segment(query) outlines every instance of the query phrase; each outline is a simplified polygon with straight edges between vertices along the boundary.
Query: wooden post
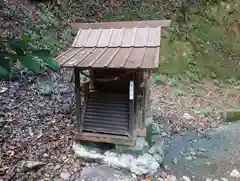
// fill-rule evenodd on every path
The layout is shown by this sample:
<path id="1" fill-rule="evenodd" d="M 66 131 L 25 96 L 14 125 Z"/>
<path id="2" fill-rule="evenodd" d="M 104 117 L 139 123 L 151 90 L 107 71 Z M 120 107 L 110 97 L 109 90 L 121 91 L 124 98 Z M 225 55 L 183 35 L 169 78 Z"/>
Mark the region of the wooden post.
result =
<path id="1" fill-rule="evenodd" d="M 90 81 L 89 86 L 91 90 L 95 89 L 95 84 L 96 80 L 94 79 L 96 79 L 95 74 L 95 70 L 89 70 L 90 74 L 89 72 L 90 76 Z"/>
<path id="2" fill-rule="evenodd" d="M 143 93 L 142 89 L 141 85 L 142 87 L 143 75 L 143 71 L 139 71 L 137 75 L 139 76 L 137 76 L 138 84 L 137 86 L 138 90 L 138 95 L 141 97 L 138 97 L 136 108 L 137 112 L 137 127 L 138 129 L 142 129 L 143 127 L 143 103 L 142 105 L 143 101 L 143 97 L 144 98 L 142 93 Z"/>
<path id="3" fill-rule="evenodd" d="M 80 72 L 79 68 L 74 68 L 75 81 L 75 85 L 76 101 L 76 120 L 77 132 L 81 132 L 81 125 L 82 127 L 81 123 L 82 121 L 81 118 L 82 120 L 81 113 L 81 94 L 80 90 L 81 92 L 80 83 Z"/>
<path id="4" fill-rule="evenodd" d="M 135 77 L 134 74 L 132 80 L 130 80 L 129 85 L 129 123 L 128 128 L 129 126 L 129 132 L 131 135 L 130 134 L 130 139 L 132 139 L 135 129 L 136 126 L 134 125 L 136 125 L 135 120 L 134 109 L 135 93 Z"/>
<path id="5" fill-rule="evenodd" d="M 145 126 L 146 122 L 145 124 L 146 117 L 148 116 L 149 107 L 150 91 L 150 71 L 147 72 L 148 75 L 145 81 L 144 88 L 144 98 L 143 113 L 143 123 L 142 123 L 145 128 Z"/>

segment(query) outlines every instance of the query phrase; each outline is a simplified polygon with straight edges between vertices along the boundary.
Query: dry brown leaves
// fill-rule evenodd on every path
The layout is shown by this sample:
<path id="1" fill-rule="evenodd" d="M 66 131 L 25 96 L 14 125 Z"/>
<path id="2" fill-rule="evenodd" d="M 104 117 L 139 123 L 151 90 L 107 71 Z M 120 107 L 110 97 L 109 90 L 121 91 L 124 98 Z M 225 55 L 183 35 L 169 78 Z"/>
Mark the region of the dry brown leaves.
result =
<path id="1" fill-rule="evenodd" d="M 152 109 L 155 116 L 159 116 L 169 122 L 171 131 L 179 133 L 183 129 L 191 128 L 195 128 L 200 131 L 210 127 L 217 124 L 222 121 L 221 112 L 226 109 L 230 108 L 239 107 L 239 99 L 236 95 L 232 95 L 231 92 L 234 89 L 231 87 L 219 88 L 219 87 L 210 82 L 206 82 L 202 84 L 196 84 L 195 91 L 192 91 L 187 83 L 179 83 L 177 88 L 169 85 L 154 85 L 152 89 L 151 99 L 152 105 Z M 188 119 L 184 118 L 184 114 L 188 114 L 194 118 Z M 208 108 L 212 110 L 211 112 L 209 109 L 209 115 L 204 115 Z M 179 90 L 183 91 L 183 94 L 179 94 Z"/>
<path id="2" fill-rule="evenodd" d="M 61 86 L 61 94 L 57 91 L 48 96 L 43 96 L 39 94 L 39 86 L 43 85 L 46 78 L 49 81 L 49 76 L 44 75 L 39 77 L 35 77 L 29 83 L 29 78 L 20 78 L 16 81 L 10 82 L 10 86 L 8 86 L 8 82 L 1 82 L 1 87 L 7 88 L 10 87 L 7 91 L 2 91 L 0 94 L 0 102 L 1 106 L 0 111 L 7 113 L 0 118 L 1 122 L 0 127 L 0 144 L 1 148 L 0 155 L 0 179 L 9 180 L 60 180 L 60 173 L 64 170 L 68 171 L 73 179 L 80 173 L 82 163 L 74 155 L 71 150 L 73 138 L 75 113 L 74 88 L 70 81 L 62 79 L 59 75 L 53 75 L 63 81 L 58 82 Z M 25 173 L 22 169 L 22 164 L 27 160 L 40 161 L 47 165 L 35 172 L 34 171 Z"/>

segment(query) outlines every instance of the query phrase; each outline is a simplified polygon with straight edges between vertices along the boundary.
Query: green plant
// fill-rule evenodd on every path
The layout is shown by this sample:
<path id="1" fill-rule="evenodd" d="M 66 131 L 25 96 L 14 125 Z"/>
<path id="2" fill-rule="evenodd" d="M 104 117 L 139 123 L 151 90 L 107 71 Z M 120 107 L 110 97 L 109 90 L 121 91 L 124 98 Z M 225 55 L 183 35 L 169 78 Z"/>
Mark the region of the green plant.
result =
<path id="1" fill-rule="evenodd" d="M 39 73 L 45 69 L 43 68 L 50 68 L 56 71 L 60 69 L 60 67 L 54 59 L 53 59 L 51 51 L 48 49 L 44 49 L 40 48 L 34 44 L 34 39 L 32 36 L 23 34 L 20 39 L 1 39 L 0 42 L 0 77 L 4 77 L 9 76 L 14 66 L 19 63 L 28 70 L 37 73 Z"/>
<path id="2" fill-rule="evenodd" d="M 178 85 L 178 80 L 176 76 L 173 76 L 171 80 L 171 86 L 173 87 L 177 87 Z"/>
<path id="3" fill-rule="evenodd" d="M 162 77 L 163 76 L 157 75 L 155 77 L 155 82 L 159 84 L 166 84 L 167 82 L 167 80 Z"/>
<path id="4" fill-rule="evenodd" d="M 235 87 L 231 92 L 232 95 L 235 96 L 240 97 L 240 87 L 238 86 L 239 87 Z"/>
<path id="5" fill-rule="evenodd" d="M 198 111 L 198 114 L 205 116 L 210 116 L 213 112 L 214 111 L 213 108 L 209 107 L 205 107 L 207 108 L 203 108 Z"/>
<path id="6" fill-rule="evenodd" d="M 186 92 L 182 90 L 179 89 L 175 91 L 176 94 L 180 96 L 182 96 L 186 94 Z"/>

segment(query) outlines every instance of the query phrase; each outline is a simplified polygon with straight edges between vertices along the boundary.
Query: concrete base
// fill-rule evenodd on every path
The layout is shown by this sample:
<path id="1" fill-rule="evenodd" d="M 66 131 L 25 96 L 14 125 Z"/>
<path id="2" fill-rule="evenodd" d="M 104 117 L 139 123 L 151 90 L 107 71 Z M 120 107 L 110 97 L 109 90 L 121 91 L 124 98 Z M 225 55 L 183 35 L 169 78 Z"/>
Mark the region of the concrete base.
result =
<path id="1" fill-rule="evenodd" d="M 164 142 L 163 142 L 160 134 L 161 130 L 160 126 L 156 123 L 150 123 L 147 128 L 147 137 L 137 137 L 135 146 L 129 146 L 116 144 L 115 143 L 115 148 L 111 148 L 108 146 L 114 146 L 114 145 L 107 145 L 103 146 L 102 144 L 91 144 L 89 145 L 81 143 L 82 144 L 74 144 L 73 147 L 75 154 L 83 159 L 93 161 L 91 160 L 95 160 L 102 164 L 106 164 L 111 167 L 118 168 L 123 168 L 128 170 L 137 175 L 147 174 L 151 175 L 156 174 L 162 162 L 164 157 L 163 146 Z"/>
<path id="2" fill-rule="evenodd" d="M 134 146 L 117 145 L 116 146 L 117 152 L 120 153 L 133 153 L 138 154 L 142 153 L 148 149 L 148 144 L 146 140 L 145 141 L 145 137 L 137 137 L 136 141 L 136 145 Z"/>
<path id="3" fill-rule="evenodd" d="M 140 129 L 138 127 L 137 132 L 137 136 L 140 137 L 146 137 L 147 133 L 146 135 L 146 128 Z"/>

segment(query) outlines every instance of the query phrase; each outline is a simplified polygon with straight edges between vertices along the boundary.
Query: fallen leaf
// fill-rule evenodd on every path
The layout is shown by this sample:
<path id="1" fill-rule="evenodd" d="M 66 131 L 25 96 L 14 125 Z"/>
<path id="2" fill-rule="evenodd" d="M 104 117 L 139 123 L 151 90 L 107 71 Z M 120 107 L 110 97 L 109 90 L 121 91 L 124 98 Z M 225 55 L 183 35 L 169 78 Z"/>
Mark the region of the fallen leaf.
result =
<path id="1" fill-rule="evenodd" d="M 9 168 L 7 167 L 2 167 L 4 168 L 0 168 L 0 176 L 4 176 Z"/>
<path id="2" fill-rule="evenodd" d="M 7 154 L 10 158 L 14 156 L 15 154 L 15 152 L 11 150 L 7 151 Z"/>
<path id="3" fill-rule="evenodd" d="M 37 135 L 37 139 L 41 138 L 43 134 L 41 129 L 40 132 L 38 136 Z"/>

